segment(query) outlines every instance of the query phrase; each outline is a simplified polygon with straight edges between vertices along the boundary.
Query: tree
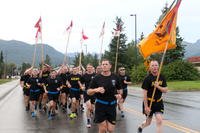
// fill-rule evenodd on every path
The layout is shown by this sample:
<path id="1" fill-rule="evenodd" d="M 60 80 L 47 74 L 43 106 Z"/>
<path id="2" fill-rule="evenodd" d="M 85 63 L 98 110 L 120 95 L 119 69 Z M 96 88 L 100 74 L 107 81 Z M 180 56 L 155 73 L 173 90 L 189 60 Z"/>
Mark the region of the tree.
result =
<path id="1" fill-rule="evenodd" d="M 164 64 L 168 64 L 172 62 L 173 61 L 179 60 L 183 60 L 185 52 L 185 45 L 182 43 L 183 39 L 180 35 L 179 33 L 179 29 L 177 26 L 176 31 L 176 43 L 177 47 L 175 49 L 167 50 L 164 62 Z M 166 4 L 164 8 L 160 11 L 162 12 L 161 16 L 160 16 L 158 21 L 155 23 L 158 24 L 169 9 L 168 4 Z M 150 57 L 157 60 L 161 60 L 162 54 L 155 54 Z"/>
<path id="2" fill-rule="evenodd" d="M 47 54 L 46 53 L 46 58 L 44 62 L 45 63 L 51 66 L 51 59 L 49 55 Z"/>
<path id="3" fill-rule="evenodd" d="M 136 50 L 137 50 L 135 46 L 135 42 L 133 41 L 129 43 L 128 42 L 126 54 L 127 56 L 126 63 L 126 67 L 129 71 L 134 65 L 135 67 L 137 63 L 136 58 Z"/>
<path id="4" fill-rule="evenodd" d="M 0 56 L 0 79 L 3 75 L 4 71 L 4 64 L 3 51 L 1 51 Z"/>
<path id="5" fill-rule="evenodd" d="M 16 68 L 16 64 L 12 63 L 6 64 L 7 66 L 7 75 L 11 76 L 15 75 L 15 71 L 17 67 Z"/>
<path id="6" fill-rule="evenodd" d="M 73 65 L 75 66 L 79 66 L 80 58 L 80 53 L 77 53 L 75 56 L 75 58 L 73 62 L 74 62 Z M 83 64 L 84 60 L 84 53 L 82 51 L 81 56 L 81 64 L 84 65 L 84 62 Z"/>
<path id="7" fill-rule="evenodd" d="M 0 56 L 0 63 L 3 63 L 4 62 L 3 51 L 1 51 Z"/>
<path id="8" fill-rule="evenodd" d="M 86 55 L 85 56 L 82 52 L 82 58 L 81 62 L 84 67 L 89 63 L 91 63 L 94 67 L 98 66 L 98 55 L 96 54 L 93 55 L 89 53 Z M 80 55 L 81 54 L 77 54 L 75 57 L 74 64 L 75 66 L 79 66 L 79 61 L 80 57 L 79 59 Z"/>
<path id="9" fill-rule="evenodd" d="M 120 66 L 126 66 L 127 54 L 126 56 L 127 47 L 126 43 L 127 39 L 126 34 L 122 33 L 125 27 L 123 27 L 124 23 L 121 18 L 117 17 L 116 16 L 115 25 L 116 23 L 116 28 L 114 29 L 118 29 L 120 26 L 120 32 L 121 30 L 119 37 L 119 43 L 118 54 L 118 58 L 117 69 Z M 109 50 L 107 51 L 105 51 L 104 58 L 105 58 L 109 59 L 112 65 L 114 66 L 115 64 L 116 55 L 117 49 L 117 45 L 118 37 L 116 36 L 114 36 L 109 45 Z M 114 70 L 114 67 L 113 68 Z"/>
<path id="10" fill-rule="evenodd" d="M 135 41 L 131 40 L 133 41 L 130 43 L 128 43 L 127 47 L 127 51 L 126 53 L 127 57 L 126 62 L 128 70 L 130 70 L 133 68 L 131 67 L 136 67 L 144 61 L 142 57 L 139 53 L 138 49 L 135 45 Z M 142 31 L 140 38 L 139 39 L 140 42 L 144 37 L 144 35 Z"/>
<path id="11" fill-rule="evenodd" d="M 180 35 L 179 33 L 179 29 L 177 26 L 176 31 L 176 43 L 177 47 L 175 49 L 169 50 L 167 52 L 165 58 L 165 64 L 168 64 L 173 61 L 178 60 L 183 60 L 185 52 L 185 45 L 182 43 L 183 39 Z"/>
<path id="12" fill-rule="evenodd" d="M 90 54 L 85 55 L 84 58 L 84 66 L 85 66 L 89 63 L 91 63 L 94 67 L 98 66 L 98 60 L 99 62 L 98 57 L 98 55 L 96 54 L 93 55 L 89 53 Z"/>
<path id="13" fill-rule="evenodd" d="M 22 75 L 25 71 L 27 69 L 31 67 L 31 64 L 23 62 L 20 69 L 22 71 L 20 72 Z"/>

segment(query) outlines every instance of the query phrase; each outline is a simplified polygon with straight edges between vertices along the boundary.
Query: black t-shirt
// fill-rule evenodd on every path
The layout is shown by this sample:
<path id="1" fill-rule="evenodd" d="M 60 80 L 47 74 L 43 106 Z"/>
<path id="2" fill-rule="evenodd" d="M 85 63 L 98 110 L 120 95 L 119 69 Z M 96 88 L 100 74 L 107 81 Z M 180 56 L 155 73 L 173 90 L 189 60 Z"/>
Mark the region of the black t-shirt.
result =
<path id="1" fill-rule="evenodd" d="M 113 102 L 111 101 L 116 100 L 115 94 L 117 94 L 117 90 L 123 89 L 121 87 L 121 86 L 119 78 L 117 75 L 112 74 L 109 76 L 104 76 L 100 74 L 96 76 L 95 76 L 93 80 L 91 82 L 89 88 L 94 89 L 100 87 L 104 87 L 105 91 L 103 94 L 99 93 L 96 93 L 95 95 L 97 99 L 104 100 L 109 102 Z"/>
<path id="2" fill-rule="evenodd" d="M 42 74 L 42 78 L 48 78 L 50 74 L 50 71 L 43 71 Z"/>
<path id="3" fill-rule="evenodd" d="M 79 74 L 73 75 L 75 74 L 70 74 L 67 79 L 70 84 L 71 84 L 71 88 L 78 88 L 76 89 L 80 88 L 79 84 L 78 83 L 79 80 L 82 84 L 83 81 L 81 75 Z"/>
<path id="4" fill-rule="evenodd" d="M 69 73 L 62 73 L 58 76 L 60 77 L 62 81 L 62 85 L 66 85 L 67 77 L 71 74 Z"/>
<path id="5" fill-rule="evenodd" d="M 30 88 L 30 90 L 37 90 L 41 87 L 37 84 L 42 83 L 41 78 L 37 77 L 36 78 L 32 77 L 30 77 L 27 82 L 27 84 L 31 85 Z"/>
<path id="6" fill-rule="evenodd" d="M 124 80 L 128 82 L 131 82 L 130 76 L 126 75 L 121 76 L 123 75 L 119 75 L 120 81 L 123 89 L 127 88 L 128 85 L 124 83 Z"/>
<path id="7" fill-rule="evenodd" d="M 147 97 L 150 98 L 152 97 L 152 95 L 154 88 L 154 84 L 156 80 L 156 77 L 158 76 L 152 76 L 154 75 L 150 74 L 144 79 L 142 86 L 142 90 L 143 89 L 147 90 Z M 165 87 L 167 87 L 167 84 L 165 78 L 161 75 L 160 74 L 159 80 L 159 82 L 158 80 L 160 86 Z M 162 92 L 159 90 L 157 88 L 154 96 L 154 99 L 158 100 L 159 99 L 162 97 Z"/>
<path id="8" fill-rule="evenodd" d="M 20 81 L 23 81 L 24 82 L 24 86 L 26 86 L 26 84 L 30 77 L 30 75 L 23 75 L 22 77 L 21 75 Z"/>
<path id="9" fill-rule="evenodd" d="M 53 79 L 49 77 L 49 79 L 48 77 L 45 83 L 46 87 L 47 87 L 47 91 L 55 92 L 59 91 L 56 89 L 59 88 L 62 84 L 61 78 L 57 77 L 54 79 Z"/>
<path id="10" fill-rule="evenodd" d="M 43 83 L 45 83 L 50 74 L 50 71 L 44 71 L 46 72 L 42 72 L 42 78 L 41 76 Z"/>
<path id="11" fill-rule="evenodd" d="M 91 81 L 95 76 L 95 73 L 90 74 L 86 73 L 87 74 L 84 74 L 82 78 L 83 78 L 83 81 L 85 84 L 86 91 L 89 87 L 89 85 Z"/>

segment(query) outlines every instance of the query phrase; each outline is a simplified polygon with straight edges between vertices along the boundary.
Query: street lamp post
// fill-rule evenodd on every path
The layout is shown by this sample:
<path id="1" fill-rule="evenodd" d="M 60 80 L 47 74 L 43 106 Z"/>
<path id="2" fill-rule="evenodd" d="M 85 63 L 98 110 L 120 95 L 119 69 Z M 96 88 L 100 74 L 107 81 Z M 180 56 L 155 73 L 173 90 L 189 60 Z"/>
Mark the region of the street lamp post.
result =
<path id="1" fill-rule="evenodd" d="M 134 16 L 135 18 L 135 45 L 136 59 L 136 67 L 137 65 L 137 14 L 130 14 L 130 16 Z"/>
<path id="2" fill-rule="evenodd" d="M 86 56 L 87 54 L 87 44 L 84 44 L 86 52 Z"/>

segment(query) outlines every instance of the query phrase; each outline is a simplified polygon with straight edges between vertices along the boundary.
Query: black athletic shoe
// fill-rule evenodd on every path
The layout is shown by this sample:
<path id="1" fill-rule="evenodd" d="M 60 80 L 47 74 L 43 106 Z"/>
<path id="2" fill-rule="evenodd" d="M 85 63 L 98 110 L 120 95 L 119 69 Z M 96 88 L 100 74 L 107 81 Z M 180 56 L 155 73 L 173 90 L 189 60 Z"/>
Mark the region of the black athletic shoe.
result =
<path id="1" fill-rule="evenodd" d="M 46 114 L 47 110 L 47 109 L 44 105 L 43 110 Z"/>
<path id="2" fill-rule="evenodd" d="M 26 106 L 26 111 L 29 111 L 29 106 Z"/>
<path id="3" fill-rule="evenodd" d="M 121 111 L 121 117 L 124 118 L 125 116 L 123 111 Z"/>
<path id="4" fill-rule="evenodd" d="M 137 131 L 137 133 L 142 133 L 142 128 L 140 126 Z"/>
<path id="5" fill-rule="evenodd" d="M 71 102 L 68 106 L 69 110 L 71 107 Z"/>
<path id="6" fill-rule="evenodd" d="M 42 105 L 43 104 L 39 103 L 39 110 L 42 110 Z"/>

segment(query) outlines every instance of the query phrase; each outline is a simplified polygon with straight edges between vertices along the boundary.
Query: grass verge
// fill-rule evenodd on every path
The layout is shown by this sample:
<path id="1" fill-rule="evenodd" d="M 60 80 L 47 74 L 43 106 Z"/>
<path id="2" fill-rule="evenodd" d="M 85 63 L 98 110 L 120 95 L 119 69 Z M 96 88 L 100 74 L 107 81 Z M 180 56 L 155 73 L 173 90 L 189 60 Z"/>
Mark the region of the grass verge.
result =
<path id="1" fill-rule="evenodd" d="M 0 84 L 1 84 L 11 81 L 13 79 L 0 79 Z"/>
<path id="2" fill-rule="evenodd" d="M 200 80 L 195 80 L 197 81 L 167 81 L 168 89 L 171 91 L 200 91 Z M 141 84 L 134 84 L 133 86 L 137 87 L 141 87 Z"/>

